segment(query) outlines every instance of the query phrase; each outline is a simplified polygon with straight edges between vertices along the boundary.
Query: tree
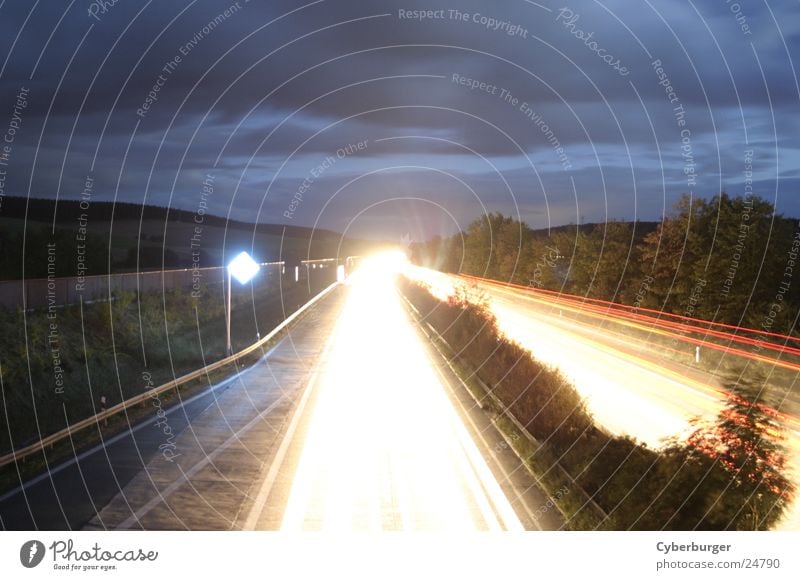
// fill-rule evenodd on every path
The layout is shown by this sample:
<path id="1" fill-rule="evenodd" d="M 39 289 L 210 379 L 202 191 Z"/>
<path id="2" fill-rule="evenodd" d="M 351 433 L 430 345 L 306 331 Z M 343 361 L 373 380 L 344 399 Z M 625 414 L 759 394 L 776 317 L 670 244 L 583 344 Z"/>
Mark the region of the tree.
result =
<path id="1" fill-rule="evenodd" d="M 524 285 L 553 290 L 562 290 L 566 277 L 565 258 L 562 248 L 566 246 L 558 240 L 558 235 L 552 236 L 533 236 L 524 243 L 520 265 L 517 271 L 517 282 Z"/>
<path id="2" fill-rule="evenodd" d="M 771 255 L 767 247 L 773 225 L 774 210 L 773 205 L 758 197 L 731 197 L 723 192 L 700 207 L 696 222 L 702 243 L 702 249 L 698 249 L 692 277 L 713 282 L 706 290 L 707 296 L 697 314 L 704 318 L 713 318 L 732 323 L 739 322 L 749 301 L 755 297 L 759 278 L 767 279 L 774 285 L 781 276 L 781 255 Z M 766 301 L 770 298 L 762 296 Z"/>
<path id="3" fill-rule="evenodd" d="M 530 229 L 523 223 L 498 213 L 490 213 L 470 223 L 464 235 L 464 243 L 465 251 L 463 271 L 468 274 L 508 281 L 514 279 L 518 268 L 525 240 L 530 236 Z"/>
<path id="4" fill-rule="evenodd" d="M 688 446 L 698 453 L 714 460 L 714 468 L 705 484 L 713 488 L 712 499 L 704 517 L 713 529 L 767 529 L 775 523 L 794 494 L 794 486 L 785 474 L 786 462 L 782 430 L 777 420 L 777 413 L 762 403 L 763 390 L 748 384 L 730 387 L 727 403 L 714 425 L 701 425 L 688 439 Z"/>
<path id="5" fill-rule="evenodd" d="M 588 233 L 578 232 L 575 248 L 575 256 L 570 274 L 570 278 L 574 292 L 606 300 L 619 300 L 621 291 L 628 278 L 635 278 L 632 273 L 638 271 L 638 249 L 634 245 L 634 231 L 631 223 L 612 221 L 607 223 L 595 225 Z"/>
<path id="6" fill-rule="evenodd" d="M 642 272 L 655 278 L 650 290 L 647 305 L 676 312 L 691 299 L 693 289 L 698 281 L 693 278 L 693 268 L 703 247 L 702 234 L 698 227 L 698 217 L 705 202 L 684 194 L 674 206 L 675 213 L 663 219 L 656 230 L 645 236 L 640 248 Z"/>

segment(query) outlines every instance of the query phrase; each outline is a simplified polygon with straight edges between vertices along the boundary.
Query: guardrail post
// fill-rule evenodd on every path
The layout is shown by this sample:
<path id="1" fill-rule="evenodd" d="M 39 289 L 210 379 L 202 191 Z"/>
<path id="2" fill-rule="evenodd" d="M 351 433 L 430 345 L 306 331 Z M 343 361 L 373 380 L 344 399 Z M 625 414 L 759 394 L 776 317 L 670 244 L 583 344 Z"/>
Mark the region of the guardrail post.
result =
<path id="1" fill-rule="evenodd" d="M 100 400 L 100 412 L 103 413 L 106 411 L 106 405 L 107 401 L 105 395 L 101 395 Z M 107 428 L 108 422 L 108 418 L 104 416 L 103 422 L 103 426 Z"/>

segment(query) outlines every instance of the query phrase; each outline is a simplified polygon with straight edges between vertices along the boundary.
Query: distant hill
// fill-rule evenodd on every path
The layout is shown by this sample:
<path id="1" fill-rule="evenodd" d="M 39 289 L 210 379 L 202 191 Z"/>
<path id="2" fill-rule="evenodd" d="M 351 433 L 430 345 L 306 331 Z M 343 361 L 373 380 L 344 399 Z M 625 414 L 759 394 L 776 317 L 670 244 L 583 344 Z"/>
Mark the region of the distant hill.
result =
<path id="1" fill-rule="evenodd" d="M 54 214 L 57 218 L 57 224 L 73 225 L 84 211 L 80 209 L 79 200 L 63 199 L 57 200 L 42 198 L 4 197 L 0 218 L 26 219 L 30 221 L 52 223 Z M 195 213 L 187 210 L 150 205 L 143 205 L 124 202 L 92 201 L 89 211 L 91 219 L 102 222 L 135 221 L 155 221 L 185 223 L 194 223 Z M 301 237 L 308 238 L 313 230 L 314 236 L 332 236 L 341 237 L 341 234 L 328 230 L 289 225 L 256 223 L 231 220 L 212 214 L 204 214 L 204 225 L 246 230 L 250 232 L 255 228 L 258 233 L 276 235 L 280 235 L 285 230 L 286 237 Z"/>
<path id="2" fill-rule="evenodd" d="M 285 261 L 288 267 L 304 259 L 336 258 L 367 253 L 381 243 L 348 238 L 334 231 L 292 225 L 249 223 L 204 213 L 201 225 L 195 222 L 195 213 L 178 209 L 128 203 L 94 202 L 84 211 L 75 200 L 33 199 L 4 197 L 0 216 L 0 279 L 33 278 L 46 276 L 48 265 L 55 270 L 55 276 L 70 276 L 85 266 L 86 275 L 177 268 L 221 266 L 233 254 L 245 249 L 262 262 Z M 56 210 L 56 228 L 51 228 Z M 79 218 L 85 213 L 87 217 L 82 224 Z"/>
<path id="3" fill-rule="evenodd" d="M 603 222 L 598 223 L 584 223 L 579 225 L 569 224 L 551 227 L 549 231 L 552 234 L 574 231 L 576 228 L 583 233 L 588 233 L 598 226 L 603 227 Z M 640 239 L 658 228 L 660 222 L 654 221 L 638 221 L 632 222 L 621 219 L 627 223 L 633 223 L 635 226 L 636 239 Z M 535 235 L 542 236 L 546 236 L 548 232 L 546 228 L 533 230 Z"/>

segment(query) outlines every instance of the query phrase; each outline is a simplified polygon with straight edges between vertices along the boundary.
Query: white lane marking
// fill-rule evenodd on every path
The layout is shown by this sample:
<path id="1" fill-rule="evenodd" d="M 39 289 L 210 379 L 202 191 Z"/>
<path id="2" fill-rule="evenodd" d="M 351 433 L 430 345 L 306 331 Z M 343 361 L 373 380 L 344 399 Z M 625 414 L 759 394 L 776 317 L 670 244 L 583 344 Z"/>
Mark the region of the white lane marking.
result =
<path id="1" fill-rule="evenodd" d="M 319 358 L 319 361 L 297 407 L 273 461 L 245 522 L 242 530 L 255 530 L 260 516 L 274 485 L 276 479 L 303 414 L 306 405 L 311 393 L 321 374 L 321 370 L 324 366 L 335 339 L 336 330 L 331 336 Z"/>
<path id="2" fill-rule="evenodd" d="M 474 470 L 478 480 L 485 491 L 485 497 L 493 504 L 497 514 L 504 528 L 509 531 L 525 531 L 523 526 L 494 475 L 486 462 L 455 409 L 447 400 L 450 412 L 450 420 L 467 460 Z M 446 396 L 443 391 L 442 395 Z"/>
<path id="3" fill-rule="evenodd" d="M 517 531 L 524 531 L 524 527 L 494 475 L 491 471 L 455 407 L 444 391 L 442 393 L 446 400 L 447 406 L 451 411 L 451 422 L 462 445 L 463 450 L 476 472 L 492 502 L 498 508 L 498 514 L 506 530 Z M 473 430 L 487 450 L 491 453 L 491 446 L 473 420 L 468 410 L 463 404 L 453 389 L 448 378 L 440 367 L 432 362 L 433 366 L 440 378 L 441 385 L 449 390 L 462 410 L 463 416 L 470 424 Z M 524 498 L 517 494 L 517 499 L 537 527 L 542 529 L 528 507 Z M 513 489 L 513 484 L 510 475 L 499 460 L 495 458 L 494 463 L 503 474 L 508 483 Z M 451 367 L 450 369 L 454 377 L 461 382 L 464 389 L 469 389 Z"/>

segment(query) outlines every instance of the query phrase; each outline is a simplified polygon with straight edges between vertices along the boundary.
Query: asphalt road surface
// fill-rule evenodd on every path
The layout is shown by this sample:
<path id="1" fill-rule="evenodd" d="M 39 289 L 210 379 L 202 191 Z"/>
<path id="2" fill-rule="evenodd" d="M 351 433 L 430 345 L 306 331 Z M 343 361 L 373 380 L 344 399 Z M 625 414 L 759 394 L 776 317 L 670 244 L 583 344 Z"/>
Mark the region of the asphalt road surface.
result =
<path id="1" fill-rule="evenodd" d="M 165 436 L 155 417 L 0 497 L 0 522 L 5 529 L 113 529 L 418 530 L 486 530 L 559 529 L 565 524 L 554 509 L 541 509 L 549 500 L 475 403 L 405 309 L 386 272 L 366 270 L 313 307 L 258 364 L 170 409 L 165 418 L 175 436 L 171 458 L 163 453 Z"/>

